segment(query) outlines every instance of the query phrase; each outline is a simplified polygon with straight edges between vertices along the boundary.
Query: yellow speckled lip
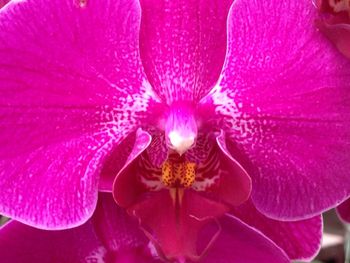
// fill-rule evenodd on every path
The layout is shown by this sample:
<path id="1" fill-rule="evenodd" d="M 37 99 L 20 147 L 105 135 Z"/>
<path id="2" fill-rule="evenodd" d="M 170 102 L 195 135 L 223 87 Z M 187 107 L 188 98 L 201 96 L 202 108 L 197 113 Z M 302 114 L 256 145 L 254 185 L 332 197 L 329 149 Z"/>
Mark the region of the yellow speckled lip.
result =
<path id="1" fill-rule="evenodd" d="M 186 188 L 191 187 L 195 180 L 195 175 L 196 165 L 197 164 L 186 161 L 176 162 L 171 161 L 168 159 L 163 163 L 162 168 L 162 175 L 161 179 L 163 184 L 168 187 L 179 187 Z"/>

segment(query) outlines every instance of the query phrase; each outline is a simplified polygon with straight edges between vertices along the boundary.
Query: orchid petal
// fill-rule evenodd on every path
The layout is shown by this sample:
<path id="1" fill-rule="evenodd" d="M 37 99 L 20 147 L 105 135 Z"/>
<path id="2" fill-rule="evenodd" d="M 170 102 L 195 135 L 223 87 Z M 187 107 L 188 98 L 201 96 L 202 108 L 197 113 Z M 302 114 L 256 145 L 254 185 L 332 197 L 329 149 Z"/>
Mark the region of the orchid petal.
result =
<path id="1" fill-rule="evenodd" d="M 133 148 L 136 138 L 136 134 L 137 133 L 133 132 L 113 149 L 108 157 L 104 163 L 99 183 L 99 191 L 106 192 L 112 192 L 113 186 L 114 181 L 116 176 L 123 167 L 131 152 Z"/>
<path id="2" fill-rule="evenodd" d="M 7 263 L 34 262 L 52 263 L 69 262 L 101 262 L 132 263 L 160 262 L 151 255 L 148 246 L 148 241 L 141 230 L 138 227 L 138 223 L 125 213 L 124 210 L 118 207 L 110 194 L 100 194 L 97 209 L 91 220 L 76 228 L 67 230 L 53 231 L 41 230 L 27 226 L 15 221 L 11 221 L 0 229 L 0 244 L 1 262 Z"/>
<path id="3" fill-rule="evenodd" d="M 203 135 L 198 137 L 196 146 L 188 152 L 188 156 L 189 160 L 194 161 L 198 164 L 196 172 L 196 181 L 193 183 L 192 188 L 208 196 L 209 195 L 214 199 L 225 203 L 234 206 L 240 205 L 249 198 L 251 191 L 251 180 L 249 176 L 242 166 L 233 158 L 226 147 L 226 136 L 222 130 L 219 135 L 211 136 L 207 136 Z M 232 189 L 236 189 L 233 192 Z"/>
<path id="4" fill-rule="evenodd" d="M 113 145 L 107 133 L 93 136 L 85 136 L 69 141 L 42 147 L 28 154 L 21 155 L 17 157 L 0 161 L 0 181 L 1 197 L 0 208 L 2 214 L 27 224 L 45 229 L 62 229 L 79 225 L 85 222 L 92 214 L 96 205 L 99 173 L 101 172 L 103 158 L 107 155 Z"/>
<path id="5" fill-rule="evenodd" d="M 350 194 L 350 178 L 348 174 L 350 167 L 350 92 L 350 64 L 317 29 L 314 22 L 318 12 L 310 0 L 306 0 L 286 2 L 282 1 L 245 1 L 237 0 L 233 5 L 229 16 L 228 51 L 220 82 L 202 102 L 216 105 L 216 112 L 225 117 L 226 130 L 233 142 L 228 147 L 233 157 L 238 160 L 252 178 L 253 184 L 252 199 L 257 209 L 270 217 L 282 219 L 301 219 L 316 215 L 344 200 Z"/>
<path id="6" fill-rule="evenodd" d="M 146 246 L 149 241 L 140 229 L 137 220 L 126 214 L 125 210 L 116 205 L 115 201 L 110 193 L 100 193 L 99 196 L 98 205 L 91 220 L 92 221 L 97 235 L 105 247 L 110 251 L 119 252 L 117 251 L 123 248 L 129 248 L 142 246 Z"/>
<path id="7" fill-rule="evenodd" d="M 139 199 L 140 201 L 128 209 L 129 213 L 139 218 L 142 226 L 146 234 L 154 243 L 157 247 L 160 253 L 169 260 L 176 259 L 180 260 L 186 258 L 192 260 L 199 260 L 215 239 L 220 229 L 216 224 L 216 230 L 212 232 L 210 236 L 205 239 L 205 244 L 200 247 L 197 245 L 198 241 L 198 236 L 202 228 L 213 220 L 227 211 L 228 207 L 200 196 L 191 190 L 185 190 L 179 207 L 174 203 L 168 190 L 163 191 L 147 193 L 144 197 Z"/>
<path id="8" fill-rule="evenodd" d="M 94 231 L 92 223 L 88 222 L 82 226 L 69 230 L 53 231 L 41 230 L 34 228 L 28 226 L 12 220 L 0 229 L 0 244 L 1 262 L 6 263 L 14 263 L 37 262 L 47 263 L 70 262 L 83 262 L 84 259 L 99 262 L 106 259 L 107 255 L 107 251 L 98 239 Z"/>
<path id="9" fill-rule="evenodd" d="M 231 216 L 226 216 L 219 221 L 222 227 L 222 230 L 220 234 L 209 251 L 208 254 L 201 262 L 206 263 L 220 263 L 235 262 L 254 263 L 259 262 L 264 263 L 268 263 L 272 262 L 277 263 L 286 263 L 290 261 L 284 251 L 277 246 L 270 240 L 261 233 L 252 228 L 243 222 Z"/>
<path id="10" fill-rule="evenodd" d="M 137 220 L 126 214 L 125 210 L 117 206 L 110 193 L 100 193 L 99 196 L 98 205 L 94 214 L 91 220 L 93 223 L 95 232 L 99 239 L 110 254 L 114 255 L 114 262 L 123 263 L 133 263 L 160 262 L 159 260 L 152 256 L 148 245 L 149 241 L 140 229 Z"/>
<path id="11" fill-rule="evenodd" d="M 195 0 L 186 1 L 152 0 L 141 0 L 142 14 L 140 40 L 141 58 L 148 77 L 157 94 L 168 104 L 178 101 L 197 101 L 206 94 L 218 79 L 224 60 L 226 48 L 226 19 L 232 0 L 201 1 Z"/>
<path id="12" fill-rule="evenodd" d="M 210 192 L 213 192 L 220 198 L 224 201 L 227 202 L 233 206 L 239 205 L 246 201 L 249 197 L 251 192 L 251 178 L 240 164 L 233 158 L 229 152 L 226 147 L 226 140 L 225 136 L 223 132 L 215 139 L 222 153 L 223 158 L 221 158 L 221 162 L 224 167 L 220 175 L 219 182 L 214 185 Z"/>
<path id="13" fill-rule="evenodd" d="M 337 208 L 337 212 L 341 220 L 342 220 L 347 223 L 350 223 L 350 199 L 347 199 L 347 200 L 340 204 Z"/>
<path id="14" fill-rule="evenodd" d="M 322 233 L 323 225 L 321 216 L 317 216 L 306 220 L 289 222 L 285 221 L 278 221 L 268 218 L 256 210 L 256 209 L 250 200 L 241 205 L 232 209 L 231 213 L 242 221 L 261 232 L 275 243 L 286 252 L 290 259 L 297 260 L 303 260 L 308 261 L 315 257 L 319 251 L 321 246 Z"/>
<path id="15" fill-rule="evenodd" d="M 149 133 L 139 129 L 136 134 L 135 144 L 125 164 L 118 174 L 115 178 L 113 186 L 113 195 L 116 201 L 119 205 L 123 207 L 127 207 L 136 201 L 136 198 L 142 193 L 147 190 L 141 184 L 137 177 L 138 168 L 136 160 L 146 149 L 150 144 L 152 139 Z"/>
<path id="16" fill-rule="evenodd" d="M 110 1 L 88 0 L 84 6 L 80 1 L 64 0 L 25 0 L 12 1 L 0 12 L 0 174 L 0 212 L 13 218 L 37 227 L 56 229 L 75 226 L 87 220 L 91 215 L 96 203 L 98 179 L 102 164 L 111 149 L 115 148 L 117 144 L 138 126 L 139 118 L 151 102 L 152 92 L 143 72 L 138 51 L 138 41 L 140 17 L 140 8 L 137 1 Z"/>

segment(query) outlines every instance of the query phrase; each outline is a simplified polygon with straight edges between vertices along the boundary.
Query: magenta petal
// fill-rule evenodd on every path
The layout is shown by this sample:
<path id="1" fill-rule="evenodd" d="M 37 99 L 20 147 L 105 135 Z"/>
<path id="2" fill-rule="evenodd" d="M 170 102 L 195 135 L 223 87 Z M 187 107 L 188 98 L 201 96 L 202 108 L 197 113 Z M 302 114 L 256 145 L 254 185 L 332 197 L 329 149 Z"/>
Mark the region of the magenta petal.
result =
<path id="1" fill-rule="evenodd" d="M 70 230 L 52 231 L 41 230 L 34 228 L 28 226 L 12 220 L 0 229 L 0 250 L 2 263 L 19 263 L 34 262 L 49 263 L 72 262 L 83 262 L 84 259 L 93 262 L 99 262 L 106 259 L 107 255 L 107 251 L 98 239 L 94 231 L 92 222 L 88 222 L 82 226 Z"/>
<path id="2" fill-rule="evenodd" d="M 149 133 L 146 132 L 141 129 L 139 129 L 136 134 L 135 144 L 125 164 L 116 177 L 114 181 L 113 188 L 113 195 L 116 201 L 119 205 L 123 207 L 127 207 L 136 201 L 137 196 L 142 193 L 145 189 L 138 180 L 137 175 L 139 167 L 137 166 L 136 161 L 137 157 L 150 145 L 152 138 Z"/>
<path id="3" fill-rule="evenodd" d="M 350 223 L 350 199 L 348 199 L 345 201 L 337 207 L 337 212 L 340 218 L 347 223 Z"/>
<path id="4" fill-rule="evenodd" d="M 106 160 L 102 169 L 99 184 L 99 191 L 108 192 L 112 192 L 113 186 L 114 181 L 116 176 L 119 172 L 124 166 L 127 159 L 132 151 L 135 141 L 136 137 L 135 136 L 136 132 L 133 132 L 113 149 L 110 155 Z"/>
<path id="5" fill-rule="evenodd" d="M 102 243 L 109 253 L 110 260 L 106 262 L 127 263 L 143 263 L 160 262 L 152 256 L 149 247 L 149 241 L 141 230 L 137 220 L 126 214 L 125 210 L 117 206 L 111 194 L 107 193 L 99 194 L 98 206 L 91 220 L 93 223 L 96 234 L 98 236 Z"/>
<path id="6" fill-rule="evenodd" d="M 20 153 L 30 151 L 51 143 L 59 142 L 80 136 L 81 134 L 108 130 L 113 137 L 125 135 L 137 125 L 134 113 L 146 110 L 147 98 L 151 93 L 147 90 L 147 96 L 140 96 L 149 88 L 143 74 L 138 51 L 138 43 L 140 8 L 137 3 L 126 1 L 128 3 L 91 0 L 85 8 L 79 8 L 70 0 L 40 1 L 13 1 L 0 14 L 0 113 L 1 119 L 0 128 L 0 158 L 16 156 Z"/>
<path id="7" fill-rule="evenodd" d="M 15 221 L 10 222 L 0 229 L 0 246 L 1 262 L 8 263 L 36 262 L 51 263 L 74 262 L 103 262 L 126 263 L 133 263 L 160 262 L 151 256 L 148 246 L 148 241 L 141 230 L 138 227 L 138 223 L 133 220 L 120 208 L 115 203 L 110 194 L 101 194 L 99 197 L 98 207 L 92 219 L 83 225 L 69 230 L 51 231 L 41 230 L 27 226 Z"/>
<path id="8" fill-rule="evenodd" d="M 219 182 L 215 184 L 209 191 L 215 193 L 216 196 L 222 200 L 234 206 L 240 205 L 248 199 L 250 195 L 251 191 L 251 180 L 249 176 L 242 166 L 233 158 L 229 152 L 226 147 L 226 142 L 225 137 L 222 131 L 221 134 L 215 139 L 221 151 L 222 157 L 220 160 L 221 166 L 222 166 L 220 175 Z"/>
<path id="9" fill-rule="evenodd" d="M 98 205 L 91 220 L 93 222 L 96 233 L 106 248 L 110 251 L 117 252 L 123 248 L 127 249 L 140 246 L 146 246 L 149 241 L 139 227 L 137 220 L 126 214 L 125 210 L 116 205 L 115 201 L 110 193 L 100 193 L 99 196 Z"/>
<path id="10" fill-rule="evenodd" d="M 222 227 L 222 231 L 210 250 L 208 250 L 208 255 L 200 262 L 207 263 L 223 263 L 232 262 L 257 263 L 255 262 L 264 263 L 289 263 L 290 261 L 285 253 L 269 239 L 259 232 L 255 230 L 241 221 L 231 216 L 226 216 L 219 221 Z M 210 233 L 213 231 L 207 231 Z"/>
<path id="11" fill-rule="evenodd" d="M 58 229 L 76 226 L 86 221 L 92 214 L 96 205 L 98 181 L 104 159 L 113 146 L 113 142 L 108 134 L 90 136 L 85 136 L 62 143 L 49 145 L 27 154 L 10 159 L 0 160 L 0 183 L 1 195 L 0 210 L 3 214 L 30 225 L 46 229 Z"/>
<path id="12" fill-rule="evenodd" d="M 188 0 L 175 1 L 167 0 L 141 0 L 142 13 L 140 42 L 141 46 L 141 55 L 146 73 L 157 93 L 168 103 L 179 101 L 197 101 L 208 92 L 211 87 L 215 84 L 219 76 L 224 61 L 226 49 L 226 24 L 227 16 L 232 0 L 220 0 L 210 1 Z"/>
<path id="13" fill-rule="evenodd" d="M 290 259 L 297 260 L 311 260 L 318 252 L 321 246 L 322 233 L 323 225 L 321 216 L 317 216 L 306 220 L 290 222 L 284 221 L 278 221 L 268 218 L 256 210 L 251 201 L 249 201 L 235 208 L 230 212 L 235 216 L 247 224 L 261 232 L 275 243 L 286 252 Z"/>
<path id="14" fill-rule="evenodd" d="M 252 200 L 258 209 L 271 217 L 283 219 L 301 219 L 315 215 L 337 204 L 346 198 L 350 192 L 350 105 L 350 62 L 341 55 L 316 27 L 314 21 L 317 16 L 317 11 L 310 0 L 291 1 L 287 3 L 283 1 L 246 1 L 236 0 L 229 15 L 228 50 L 220 84 L 211 91 L 210 100 L 217 106 L 216 111 L 224 116 L 228 134 L 234 143 L 229 148 L 232 155 L 246 170 L 252 178 L 253 183 Z"/>
<path id="15" fill-rule="evenodd" d="M 87 220 L 91 215 L 96 203 L 98 180 L 103 161 L 108 154 L 124 137 L 138 126 L 138 119 L 147 108 L 152 93 L 143 73 L 138 51 L 139 45 L 138 41 L 140 17 L 140 7 L 136 1 L 108 1 L 88 0 L 86 6 L 76 5 L 80 1 L 64 0 L 42 1 L 11 1 L 0 13 L 0 191 L 0 212 L 22 222 L 39 227 L 56 229 L 74 226 Z"/>
<path id="16" fill-rule="evenodd" d="M 142 226 L 146 234 L 154 243 L 157 247 L 159 251 L 166 258 L 170 260 L 179 259 L 177 260 L 185 259 L 198 260 L 214 241 L 221 228 L 216 223 L 216 230 L 211 232 L 210 236 L 203 239 L 201 243 L 206 243 L 201 246 L 198 245 L 198 236 L 203 226 L 213 221 L 217 217 L 225 213 L 229 209 L 221 204 L 202 197 L 191 190 L 185 190 L 181 204 L 178 206 L 174 204 L 168 190 L 163 190 L 159 192 L 150 192 L 141 197 L 137 203 L 128 209 L 129 213 L 139 218 Z"/>

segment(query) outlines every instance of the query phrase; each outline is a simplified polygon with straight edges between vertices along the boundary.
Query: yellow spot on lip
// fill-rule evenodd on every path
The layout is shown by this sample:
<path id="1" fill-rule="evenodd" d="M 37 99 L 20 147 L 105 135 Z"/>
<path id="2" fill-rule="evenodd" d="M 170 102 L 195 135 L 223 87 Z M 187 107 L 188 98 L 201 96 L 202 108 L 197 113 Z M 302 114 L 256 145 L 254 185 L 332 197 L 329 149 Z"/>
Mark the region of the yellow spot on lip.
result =
<path id="1" fill-rule="evenodd" d="M 177 162 L 168 159 L 163 163 L 162 168 L 162 175 L 161 179 L 163 184 L 168 187 L 173 188 L 186 188 L 191 187 L 195 180 L 195 176 L 196 164 L 185 160 L 180 160 Z"/>

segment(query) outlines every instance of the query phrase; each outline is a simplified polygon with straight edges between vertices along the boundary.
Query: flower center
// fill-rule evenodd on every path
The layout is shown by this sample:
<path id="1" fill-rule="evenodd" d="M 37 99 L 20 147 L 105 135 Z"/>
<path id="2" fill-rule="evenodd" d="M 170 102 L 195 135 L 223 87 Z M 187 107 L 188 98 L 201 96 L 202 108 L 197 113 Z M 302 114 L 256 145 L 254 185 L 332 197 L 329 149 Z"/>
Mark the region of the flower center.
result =
<path id="1" fill-rule="evenodd" d="M 167 146 L 170 149 L 176 151 L 180 155 L 184 154 L 188 150 L 194 146 L 196 141 L 197 135 L 197 125 L 194 114 L 193 109 L 186 105 L 180 104 L 178 105 L 172 105 L 169 110 L 166 114 L 165 121 L 165 135 Z"/>
<path id="2" fill-rule="evenodd" d="M 196 164 L 191 162 L 187 161 L 184 156 L 180 156 L 177 154 L 170 154 L 167 160 L 163 163 L 162 168 L 162 173 L 161 180 L 164 185 L 170 188 L 187 188 L 191 187 L 195 180 Z"/>

